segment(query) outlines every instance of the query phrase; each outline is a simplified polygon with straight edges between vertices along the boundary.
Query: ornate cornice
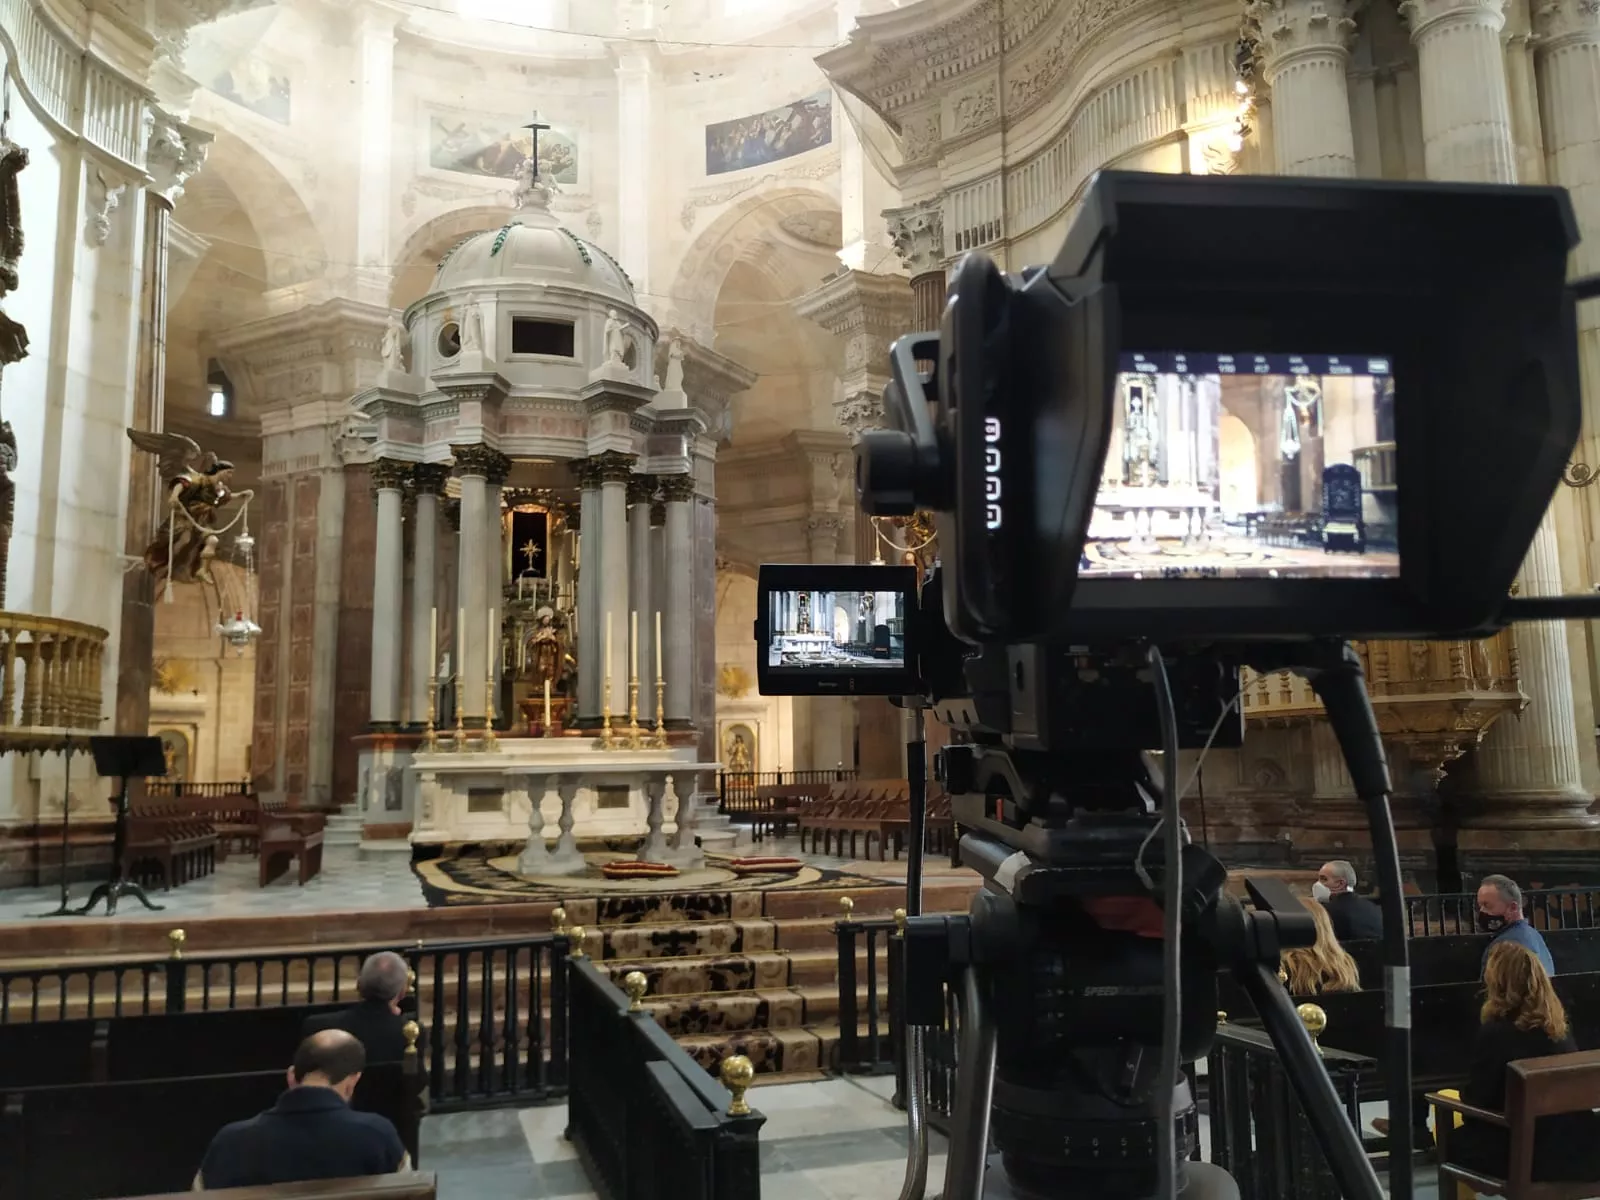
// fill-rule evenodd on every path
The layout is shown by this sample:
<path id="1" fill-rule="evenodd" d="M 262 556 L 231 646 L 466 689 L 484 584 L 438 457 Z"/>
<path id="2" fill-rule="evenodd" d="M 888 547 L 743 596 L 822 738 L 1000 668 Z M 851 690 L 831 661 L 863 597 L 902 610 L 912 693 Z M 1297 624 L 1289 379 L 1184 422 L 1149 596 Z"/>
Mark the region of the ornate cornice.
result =
<path id="1" fill-rule="evenodd" d="M 836 421 L 854 437 L 865 430 L 881 426 L 881 394 L 890 379 L 888 348 L 895 339 L 912 331 L 915 311 L 910 282 L 904 277 L 845 270 L 827 279 L 820 287 L 793 302 L 796 314 L 811 320 L 843 340 L 843 355 L 835 406 Z"/>
<path id="2" fill-rule="evenodd" d="M 652 504 L 659 486 L 658 478 L 651 474 L 636 471 L 630 475 L 627 481 L 628 489 L 628 504 L 633 505 Z"/>
<path id="3" fill-rule="evenodd" d="M 660 485 L 663 504 L 687 502 L 694 500 L 696 487 L 693 475 L 685 473 L 660 475 Z M 663 512 L 663 522 L 666 517 Z"/>
<path id="4" fill-rule="evenodd" d="M 628 484 L 632 479 L 634 466 L 638 460 L 636 455 L 622 453 L 615 451 L 606 451 L 594 456 L 591 460 L 599 474 L 600 484 Z"/>
<path id="5" fill-rule="evenodd" d="M 1533 0 L 1533 27 L 1541 49 L 1553 50 L 1572 44 L 1582 44 L 1600 41 L 1600 0 Z"/>
<path id="6" fill-rule="evenodd" d="M 883 212 L 895 250 L 913 279 L 943 269 L 945 258 L 944 250 L 943 203 L 942 196 L 911 205 Z"/>
<path id="7" fill-rule="evenodd" d="M 372 488 L 375 493 L 386 490 L 390 491 L 403 492 L 412 476 L 413 464 L 386 458 L 378 458 L 373 461 L 370 468 Z"/>

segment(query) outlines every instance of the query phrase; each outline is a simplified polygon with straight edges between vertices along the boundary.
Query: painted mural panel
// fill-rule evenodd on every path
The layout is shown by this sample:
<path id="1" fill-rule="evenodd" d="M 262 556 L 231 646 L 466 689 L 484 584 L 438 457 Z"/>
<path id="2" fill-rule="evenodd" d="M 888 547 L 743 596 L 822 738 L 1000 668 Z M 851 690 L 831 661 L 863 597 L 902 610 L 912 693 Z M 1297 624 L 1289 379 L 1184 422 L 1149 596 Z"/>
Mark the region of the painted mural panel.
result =
<path id="1" fill-rule="evenodd" d="M 763 112 L 705 126 L 706 175 L 717 175 L 765 165 L 829 145 L 832 135 L 831 92 L 822 91 L 786 105 Z"/>
<path id="2" fill-rule="evenodd" d="M 494 178 L 513 178 L 532 150 L 532 134 L 526 129 L 512 128 L 448 114 L 433 113 L 429 115 L 428 144 L 429 165 L 434 169 Z M 560 186 L 576 186 L 578 182 L 578 141 L 573 133 L 556 128 L 541 130 L 539 137 L 539 165 L 541 177 Z"/>
<path id="3" fill-rule="evenodd" d="M 271 66 L 257 59 L 248 58 L 217 74 L 211 81 L 210 89 L 224 98 L 276 123 L 289 126 L 291 119 L 291 82 L 287 76 L 276 72 Z"/>

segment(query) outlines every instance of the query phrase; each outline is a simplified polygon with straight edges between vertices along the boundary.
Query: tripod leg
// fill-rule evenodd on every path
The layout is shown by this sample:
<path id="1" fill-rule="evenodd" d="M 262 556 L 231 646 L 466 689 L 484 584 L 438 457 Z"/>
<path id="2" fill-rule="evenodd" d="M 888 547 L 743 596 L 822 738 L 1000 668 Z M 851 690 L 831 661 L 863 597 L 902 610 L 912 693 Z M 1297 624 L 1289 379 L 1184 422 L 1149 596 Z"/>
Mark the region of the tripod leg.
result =
<path id="1" fill-rule="evenodd" d="M 114 909 L 114 900 L 110 899 L 112 889 L 112 885 L 108 883 L 101 883 L 95 887 L 86 903 L 80 908 L 73 910 L 74 915 L 83 915 L 89 913 L 103 899 L 108 899 L 108 916 Z"/>
<path id="2" fill-rule="evenodd" d="M 976 968 L 970 966 L 964 971 L 955 1088 L 956 1102 L 950 1128 L 949 1147 L 942 1200 L 979 1200 L 983 1193 L 988 1151 L 990 1113 L 997 1042 L 996 1031 L 988 1018 Z"/>
<path id="3" fill-rule="evenodd" d="M 141 885 L 132 881 L 123 881 L 116 890 L 117 895 L 127 894 L 138 900 L 150 911 L 162 911 L 164 906 L 154 904 L 147 896 Z"/>

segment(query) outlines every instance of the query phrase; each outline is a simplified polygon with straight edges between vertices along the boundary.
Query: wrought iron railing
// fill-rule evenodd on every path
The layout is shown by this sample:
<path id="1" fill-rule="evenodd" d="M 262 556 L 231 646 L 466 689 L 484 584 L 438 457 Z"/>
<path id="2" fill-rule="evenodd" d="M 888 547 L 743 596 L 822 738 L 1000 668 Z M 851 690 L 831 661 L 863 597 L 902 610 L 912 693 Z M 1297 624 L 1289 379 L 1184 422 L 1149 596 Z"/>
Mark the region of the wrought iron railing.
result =
<path id="1" fill-rule="evenodd" d="M 630 994 L 621 993 L 587 958 L 570 960 L 571 1058 L 567 1132 L 596 1191 L 607 1200 L 754 1200 L 760 1196 L 759 1131 L 766 1119 L 746 1106 L 743 1095 L 753 1076 L 752 1064 L 741 1056 L 723 1060 L 720 1084 L 666 1033 L 639 1003 L 645 992 L 645 975 L 635 972 L 626 979 Z"/>
<path id="2" fill-rule="evenodd" d="M 1600 929 L 1600 887 L 1570 887 L 1523 890 L 1523 915 L 1538 929 Z M 1476 933 L 1477 893 L 1444 893 L 1404 897 L 1411 936 L 1448 936 Z"/>
<path id="3" fill-rule="evenodd" d="M 156 799 L 192 797 L 196 798 L 217 799 L 254 795 L 254 786 L 249 779 L 215 782 L 202 782 L 179 780 L 151 779 L 146 781 L 145 788 L 147 797 Z"/>
<path id="4" fill-rule="evenodd" d="M 759 772 L 721 772 L 718 778 L 720 812 L 735 819 L 747 819 L 771 806 L 770 802 L 760 796 L 761 789 L 789 785 L 812 785 L 854 781 L 858 776 L 857 770 L 841 768 L 829 770 L 781 771 Z"/>
<path id="5" fill-rule="evenodd" d="M 894 1070 L 903 1092 L 903 1024 L 898 1004 L 903 990 L 903 910 L 893 919 L 846 919 L 836 923 L 840 1043 L 839 1070 L 854 1074 L 881 1074 Z"/>

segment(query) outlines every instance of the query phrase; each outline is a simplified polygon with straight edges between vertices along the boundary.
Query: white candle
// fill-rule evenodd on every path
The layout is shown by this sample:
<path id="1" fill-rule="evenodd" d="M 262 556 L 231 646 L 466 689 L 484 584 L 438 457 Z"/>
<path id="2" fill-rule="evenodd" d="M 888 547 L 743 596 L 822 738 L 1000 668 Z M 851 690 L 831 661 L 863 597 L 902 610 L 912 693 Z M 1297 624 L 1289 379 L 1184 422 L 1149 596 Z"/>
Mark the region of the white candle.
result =
<path id="1" fill-rule="evenodd" d="M 638 614 L 635 610 L 630 613 L 630 680 L 634 681 L 638 680 Z"/>
<path id="2" fill-rule="evenodd" d="M 551 690 L 550 681 L 547 677 L 544 681 L 543 692 L 543 722 L 546 732 L 551 728 Z"/>
<path id="3" fill-rule="evenodd" d="M 492 678 L 495 673 L 496 663 L 500 641 L 496 628 L 495 611 L 492 607 L 488 610 L 487 621 L 487 636 L 488 640 L 486 658 L 488 677 Z"/>
<path id="4" fill-rule="evenodd" d="M 656 610 L 655 615 L 655 677 L 657 681 L 663 679 L 662 660 L 662 619 L 660 610 Z"/>
<path id="5" fill-rule="evenodd" d="M 464 632 L 464 607 L 458 609 L 457 638 L 457 654 L 456 658 L 457 664 L 464 668 L 466 663 L 464 648 L 465 637 Z"/>
<path id="6" fill-rule="evenodd" d="M 609 699 L 609 688 L 612 664 L 612 614 L 608 609 L 605 616 L 603 672 L 605 693 L 605 698 Z"/>
<path id="7" fill-rule="evenodd" d="M 428 661 L 430 672 L 436 671 L 439 659 L 437 642 L 438 638 L 438 626 L 437 607 L 432 607 L 430 618 L 430 649 Z"/>

